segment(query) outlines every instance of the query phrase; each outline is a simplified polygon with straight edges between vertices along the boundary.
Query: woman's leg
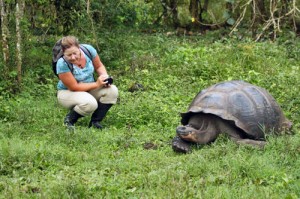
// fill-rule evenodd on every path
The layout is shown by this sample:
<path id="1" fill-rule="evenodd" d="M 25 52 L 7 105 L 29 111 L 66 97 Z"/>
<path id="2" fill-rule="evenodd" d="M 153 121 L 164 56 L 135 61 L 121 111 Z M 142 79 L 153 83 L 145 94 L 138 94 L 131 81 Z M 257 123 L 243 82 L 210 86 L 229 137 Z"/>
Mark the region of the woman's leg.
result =
<path id="1" fill-rule="evenodd" d="M 92 113 L 97 109 L 97 102 L 95 98 L 90 94 L 87 92 L 75 92 L 67 90 L 59 90 L 57 96 L 59 104 L 68 109 L 72 109 L 74 110 L 81 115 L 84 116 L 90 115 Z"/>
<path id="2" fill-rule="evenodd" d="M 95 89 L 89 92 L 97 99 L 98 103 L 98 107 L 97 108 L 92 115 L 91 120 L 89 124 L 89 127 L 94 127 L 100 129 L 102 129 L 102 125 L 100 123 L 104 118 L 111 107 L 111 106 L 117 102 L 118 94 L 118 90 L 116 86 L 112 85 L 111 86 L 107 88 Z"/>
<path id="3" fill-rule="evenodd" d="M 109 86 L 111 87 L 103 88 L 99 88 L 89 91 L 90 94 L 94 96 L 97 100 L 99 103 L 99 101 L 104 104 L 116 104 L 118 97 L 118 88 L 114 85 Z"/>
<path id="4" fill-rule="evenodd" d="M 86 92 L 74 92 L 67 90 L 62 90 L 58 92 L 57 96 L 59 104 L 68 109 L 70 109 L 69 113 L 66 116 L 64 120 L 64 124 L 68 127 L 69 130 L 74 130 L 74 125 L 77 121 L 78 119 L 82 117 L 90 114 L 95 110 L 97 109 L 97 102 L 95 98 L 90 94 Z"/>

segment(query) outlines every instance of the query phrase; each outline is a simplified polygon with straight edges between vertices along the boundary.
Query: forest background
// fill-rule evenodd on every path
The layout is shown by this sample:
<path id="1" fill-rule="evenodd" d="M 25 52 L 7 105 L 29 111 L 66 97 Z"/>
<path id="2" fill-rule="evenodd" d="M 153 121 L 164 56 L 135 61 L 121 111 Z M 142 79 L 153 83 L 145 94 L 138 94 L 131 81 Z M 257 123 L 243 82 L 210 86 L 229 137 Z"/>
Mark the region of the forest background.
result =
<path id="1" fill-rule="evenodd" d="M 0 0 L 1 15 L 0 96 L 0 198 L 92 198 L 96 197 L 117 198 L 254 198 L 300 198 L 299 154 L 300 150 L 299 119 L 299 79 L 300 46 L 299 42 L 300 26 L 300 2 L 295 0 L 112 0 L 67 0 L 63 1 L 29 0 Z M 238 146 L 222 136 L 214 143 L 208 146 L 196 146 L 191 154 L 179 155 L 172 151 L 170 142 L 175 135 L 175 128 L 180 122 L 179 112 L 184 112 L 192 99 L 202 89 L 219 81 L 240 79 L 265 88 L 271 93 L 282 107 L 285 114 L 294 124 L 293 134 L 267 138 L 269 143 L 264 150 Z M 61 122 L 66 112 L 57 104 L 55 96 L 57 77 L 52 73 L 51 62 L 52 48 L 55 42 L 64 35 L 76 35 L 81 42 L 92 44 L 97 50 L 120 91 L 120 100 L 109 114 L 105 122 L 106 128 L 100 132 L 86 128 L 87 118 L 80 120 L 75 133 L 67 132 Z"/>

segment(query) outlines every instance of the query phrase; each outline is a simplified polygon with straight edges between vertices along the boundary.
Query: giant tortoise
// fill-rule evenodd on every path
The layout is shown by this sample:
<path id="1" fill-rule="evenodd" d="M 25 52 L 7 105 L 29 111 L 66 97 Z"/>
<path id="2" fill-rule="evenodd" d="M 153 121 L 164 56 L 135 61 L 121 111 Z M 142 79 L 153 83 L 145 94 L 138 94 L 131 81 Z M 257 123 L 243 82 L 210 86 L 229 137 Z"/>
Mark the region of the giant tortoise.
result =
<path id="1" fill-rule="evenodd" d="M 273 97 L 264 89 L 246 82 L 237 80 L 218 83 L 207 88 L 198 93 L 190 105 L 187 112 L 181 114 L 181 126 L 178 126 L 176 130 L 177 135 L 172 141 L 172 147 L 174 151 L 186 153 L 191 151 L 191 144 L 207 144 L 215 141 L 219 134 L 224 133 L 228 135 L 233 140 L 239 144 L 245 144 L 262 147 L 266 144 L 265 135 L 269 133 L 277 134 L 283 131 L 291 129 L 292 124 L 284 115 L 280 107 Z"/>

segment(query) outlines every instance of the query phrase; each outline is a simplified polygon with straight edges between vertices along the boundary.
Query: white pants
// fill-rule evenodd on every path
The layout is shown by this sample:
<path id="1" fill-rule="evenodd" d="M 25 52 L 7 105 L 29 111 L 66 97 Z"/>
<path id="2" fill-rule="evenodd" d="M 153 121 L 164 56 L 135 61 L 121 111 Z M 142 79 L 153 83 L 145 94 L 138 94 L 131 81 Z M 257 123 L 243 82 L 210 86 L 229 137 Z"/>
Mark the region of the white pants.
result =
<path id="1" fill-rule="evenodd" d="M 57 97 L 59 104 L 68 109 L 73 109 L 78 113 L 83 116 L 85 116 L 89 115 L 95 111 L 97 109 L 98 105 L 97 101 L 98 101 L 104 104 L 116 104 L 118 96 L 118 90 L 116 86 L 114 85 L 109 86 L 111 87 L 103 88 L 98 88 L 87 92 L 81 91 L 60 90 L 57 93 Z"/>

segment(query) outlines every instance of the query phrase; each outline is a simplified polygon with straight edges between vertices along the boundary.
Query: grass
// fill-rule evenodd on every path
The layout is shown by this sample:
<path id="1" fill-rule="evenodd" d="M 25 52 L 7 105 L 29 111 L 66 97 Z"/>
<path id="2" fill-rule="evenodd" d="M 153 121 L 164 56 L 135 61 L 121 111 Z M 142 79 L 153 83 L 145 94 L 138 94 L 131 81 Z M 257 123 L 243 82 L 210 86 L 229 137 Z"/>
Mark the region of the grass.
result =
<path id="1" fill-rule="evenodd" d="M 250 41 L 221 40 L 215 41 L 209 38 L 193 37 L 167 37 L 160 33 L 153 35 L 132 34 L 128 36 L 110 35 L 115 43 L 106 44 L 103 50 L 104 54 L 102 58 L 114 77 L 120 92 L 120 100 L 111 110 L 103 124 L 107 127 L 101 131 L 86 128 L 89 118 L 79 120 L 74 133 L 67 132 L 62 123 L 66 111 L 59 106 L 54 95 L 56 78 L 48 79 L 46 84 L 34 84 L 35 90 L 25 87 L 23 93 L 8 101 L 2 103 L 0 129 L 0 198 L 231 198 L 287 198 L 295 199 L 300 197 L 300 162 L 299 105 L 298 86 L 300 82 L 299 73 L 299 58 L 293 55 L 300 51 L 296 41 L 289 45 L 274 43 L 254 43 Z M 264 150 L 235 144 L 222 135 L 212 145 L 194 147 L 192 154 L 183 155 L 173 152 L 170 145 L 172 139 L 175 135 L 175 128 L 180 122 L 179 113 L 185 111 L 191 101 L 200 90 L 214 83 L 232 79 L 242 79 L 267 89 L 281 105 L 286 115 L 294 124 L 294 135 L 272 136 L 268 137 L 268 144 Z M 130 87 L 135 83 L 143 84 L 143 90 L 129 92 Z M 118 55 L 119 59 L 110 55 Z M 29 85 L 33 86 L 28 77 Z"/>

